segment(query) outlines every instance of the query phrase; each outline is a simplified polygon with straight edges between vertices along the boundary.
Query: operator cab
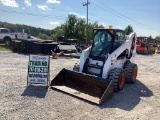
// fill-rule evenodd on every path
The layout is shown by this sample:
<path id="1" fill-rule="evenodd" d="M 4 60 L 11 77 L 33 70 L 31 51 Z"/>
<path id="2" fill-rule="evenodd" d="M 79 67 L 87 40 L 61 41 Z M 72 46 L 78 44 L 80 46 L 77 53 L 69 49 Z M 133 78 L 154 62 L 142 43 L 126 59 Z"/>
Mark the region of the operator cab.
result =
<path id="1" fill-rule="evenodd" d="M 108 58 L 108 54 L 110 54 L 115 51 L 118 47 L 124 43 L 125 39 L 125 32 L 122 30 L 116 29 L 112 29 L 96 28 L 97 29 L 93 29 L 93 41 L 90 54 L 89 53 L 89 58 L 86 59 L 82 72 L 85 73 L 102 77 L 103 68 L 106 60 Z"/>
<path id="2" fill-rule="evenodd" d="M 124 43 L 125 39 L 125 32 L 123 30 L 117 29 L 109 29 L 99 28 L 95 28 L 97 29 L 93 29 L 93 41 L 91 50 L 90 54 L 90 58 L 97 60 L 101 60 L 104 61 L 107 57 L 108 54 L 110 54 L 117 49 L 120 45 Z"/>

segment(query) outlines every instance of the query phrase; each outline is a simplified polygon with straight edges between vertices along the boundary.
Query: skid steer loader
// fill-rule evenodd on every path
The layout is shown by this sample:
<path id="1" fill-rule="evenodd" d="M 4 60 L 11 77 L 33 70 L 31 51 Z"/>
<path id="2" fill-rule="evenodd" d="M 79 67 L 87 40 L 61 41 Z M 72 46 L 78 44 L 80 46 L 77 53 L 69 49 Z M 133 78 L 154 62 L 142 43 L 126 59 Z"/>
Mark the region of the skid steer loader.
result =
<path id="1" fill-rule="evenodd" d="M 114 92 L 123 89 L 125 83 L 134 83 L 136 79 L 138 69 L 136 64 L 134 63 L 136 51 L 136 40 L 137 38 L 135 33 L 132 33 L 126 37 L 124 32 L 123 30 L 115 29 L 108 29 L 96 28 L 98 29 L 93 29 L 93 41 L 92 46 L 83 51 L 82 52 L 80 56 L 80 64 L 73 67 L 75 71 L 64 69 L 63 68 L 51 82 L 51 87 L 55 88 L 59 90 L 70 94 L 81 98 L 92 102 L 98 104 L 100 104 L 104 102 L 113 96 Z"/>

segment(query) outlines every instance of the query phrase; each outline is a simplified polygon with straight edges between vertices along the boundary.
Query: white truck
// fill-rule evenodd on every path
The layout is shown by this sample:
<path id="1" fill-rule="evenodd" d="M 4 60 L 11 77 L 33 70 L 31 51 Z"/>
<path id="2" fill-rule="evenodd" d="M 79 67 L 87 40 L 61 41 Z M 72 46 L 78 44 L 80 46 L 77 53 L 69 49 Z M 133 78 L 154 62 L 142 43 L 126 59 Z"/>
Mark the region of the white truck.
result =
<path id="1" fill-rule="evenodd" d="M 10 46 L 12 41 L 12 40 L 19 39 L 28 39 L 28 35 L 25 33 L 24 32 L 20 33 L 11 33 L 10 29 L 6 28 L 0 28 L 0 42 L 4 42 L 6 44 L 4 45 Z"/>

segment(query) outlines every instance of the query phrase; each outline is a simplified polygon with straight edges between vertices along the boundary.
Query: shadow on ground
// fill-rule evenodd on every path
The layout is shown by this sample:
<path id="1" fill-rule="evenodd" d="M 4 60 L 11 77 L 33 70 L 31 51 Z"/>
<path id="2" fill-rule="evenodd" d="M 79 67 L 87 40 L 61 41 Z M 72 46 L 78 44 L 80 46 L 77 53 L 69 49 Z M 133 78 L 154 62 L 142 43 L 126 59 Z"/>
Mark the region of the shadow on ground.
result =
<path id="1" fill-rule="evenodd" d="M 112 98 L 108 101 L 107 101 L 101 105 L 98 106 L 102 109 L 105 108 L 118 108 L 128 111 L 132 110 L 141 100 L 140 96 L 141 97 L 149 97 L 153 96 L 153 95 L 152 91 L 147 88 L 143 83 L 138 80 L 134 83 L 136 84 L 126 84 L 123 90 L 115 93 L 113 97 L 114 98 Z"/>
<path id="2" fill-rule="evenodd" d="M 39 86 L 29 85 L 24 91 L 21 95 L 22 96 L 27 96 L 31 97 L 44 98 L 45 97 L 48 90 L 48 86 Z"/>
<path id="3" fill-rule="evenodd" d="M 52 88 L 52 89 L 57 91 L 58 92 L 65 93 L 63 94 L 69 95 L 77 99 L 79 99 L 83 101 L 88 103 L 89 104 L 94 106 L 94 105 L 100 108 L 100 109 L 111 108 L 117 108 L 122 109 L 128 111 L 132 110 L 133 109 L 138 105 L 141 100 L 141 97 L 149 97 L 153 96 L 153 95 L 152 91 L 147 88 L 143 83 L 138 80 L 135 80 L 137 81 L 133 84 L 126 84 L 123 90 L 119 91 L 120 92 L 115 92 L 113 97 L 104 103 L 100 105 L 98 105 L 94 103 L 88 101 L 84 99 L 77 97 L 73 95 L 68 94 L 70 93 L 63 92 L 59 90 Z"/>

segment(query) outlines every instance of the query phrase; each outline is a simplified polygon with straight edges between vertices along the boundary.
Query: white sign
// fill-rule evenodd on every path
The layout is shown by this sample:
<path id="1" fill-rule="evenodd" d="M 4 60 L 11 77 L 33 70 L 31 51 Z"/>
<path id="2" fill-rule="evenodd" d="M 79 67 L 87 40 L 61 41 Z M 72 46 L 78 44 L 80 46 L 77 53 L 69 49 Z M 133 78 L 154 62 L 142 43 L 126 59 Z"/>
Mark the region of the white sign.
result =
<path id="1" fill-rule="evenodd" d="M 50 57 L 48 56 L 35 55 L 31 55 L 29 56 L 28 71 L 28 75 L 27 86 L 29 82 L 30 83 L 35 83 L 44 84 L 48 84 L 49 74 L 49 63 Z"/>

